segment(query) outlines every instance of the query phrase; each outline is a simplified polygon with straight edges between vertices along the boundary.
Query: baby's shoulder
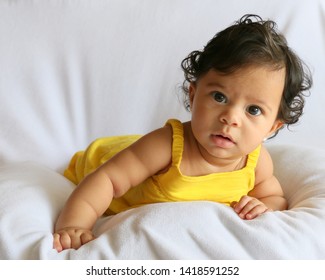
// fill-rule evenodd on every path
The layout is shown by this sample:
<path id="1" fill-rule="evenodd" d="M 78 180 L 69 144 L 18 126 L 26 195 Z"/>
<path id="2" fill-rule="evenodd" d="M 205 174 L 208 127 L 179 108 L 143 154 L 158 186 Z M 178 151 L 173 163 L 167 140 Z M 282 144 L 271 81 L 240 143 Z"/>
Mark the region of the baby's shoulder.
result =
<path id="1" fill-rule="evenodd" d="M 273 161 L 271 156 L 267 149 L 262 144 L 259 157 L 255 171 L 256 183 L 257 183 L 264 180 L 264 178 L 269 177 L 273 174 Z"/>
<path id="2" fill-rule="evenodd" d="M 167 148 L 171 146 L 173 133 L 172 128 L 167 125 L 165 126 L 157 129 L 150 132 L 142 137 L 139 141 L 144 145 L 148 147 L 153 147 L 156 149 Z"/>

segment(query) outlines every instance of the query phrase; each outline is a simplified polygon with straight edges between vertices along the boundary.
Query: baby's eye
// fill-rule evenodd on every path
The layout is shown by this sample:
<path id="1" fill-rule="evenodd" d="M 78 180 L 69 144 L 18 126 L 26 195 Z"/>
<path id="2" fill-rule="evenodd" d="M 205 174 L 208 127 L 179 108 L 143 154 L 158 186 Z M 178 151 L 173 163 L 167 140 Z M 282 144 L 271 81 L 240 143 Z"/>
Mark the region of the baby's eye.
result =
<path id="1" fill-rule="evenodd" d="M 212 95 L 215 101 L 217 101 L 219 103 L 226 103 L 227 101 L 227 97 L 223 94 L 219 92 L 214 92 Z"/>
<path id="2" fill-rule="evenodd" d="M 261 108 L 257 107 L 259 106 L 251 105 L 253 106 L 249 106 L 247 109 L 247 112 L 252 115 L 255 116 L 257 116 L 261 114 L 262 112 Z"/>

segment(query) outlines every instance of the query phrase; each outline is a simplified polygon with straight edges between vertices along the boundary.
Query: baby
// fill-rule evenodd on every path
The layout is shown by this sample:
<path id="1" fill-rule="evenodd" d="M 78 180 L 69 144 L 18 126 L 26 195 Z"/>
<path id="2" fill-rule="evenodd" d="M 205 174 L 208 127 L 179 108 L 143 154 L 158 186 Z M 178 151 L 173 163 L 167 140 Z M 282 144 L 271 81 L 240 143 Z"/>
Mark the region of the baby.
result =
<path id="1" fill-rule="evenodd" d="M 297 122 L 302 113 L 304 103 L 303 92 L 311 88 L 311 78 L 307 69 L 302 62 L 287 45 L 285 38 L 277 32 L 274 21 L 264 21 L 258 16 L 246 15 L 233 25 L 222 31 L 210 40 L 202 51 L 194 51 L 181 62 L 186 77 L 183 84 L 186 106 L 191 112 L 191 120 L 182 124 L 179 120 L 169 120 L 166 125 L 141 137 L 135 136 L 128 136 L 101 138 L 93 142 L 86 151 L 77 153 L 73 158 L 65 175 L 78 185 L 67 201 L 56 223 L 54 237 L 54 248 L 58 251 L 71 248 L 76 249 L 95 238 L 92 229 L 97 219 L 105 213 L 113 214 L 146 204 L 173 201 L 209 200 L 231 206 L 241 219 L 253 219 L 267 211 L 282 210 L 286 209 L 287 203 L 280 184 L 273 174 L 272 160 L 267 150 L 262 144 L 265 139 L 275 136 L 284 125 L 289 125 Z"/>

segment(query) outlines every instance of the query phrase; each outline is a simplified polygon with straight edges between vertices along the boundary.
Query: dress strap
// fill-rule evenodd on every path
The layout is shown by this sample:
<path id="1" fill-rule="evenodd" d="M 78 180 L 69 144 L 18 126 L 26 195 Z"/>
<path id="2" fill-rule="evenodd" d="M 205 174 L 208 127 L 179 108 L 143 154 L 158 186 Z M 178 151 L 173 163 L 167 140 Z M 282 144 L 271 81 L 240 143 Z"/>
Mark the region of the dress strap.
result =
<path id="1" fill-rule="evenodd" d="M 173 133 L 172 155 L 172 165 L 177 166 L 179 167 L 181 162 L 183 152 L 184 140 L 183 125 L 179 120 L 173 119 L 171 119 L 166 122 L 166 125 L 170 125 L 172 127 Z"/>
<path id="2" fill-rule="evenodd" d="M 248 167 L 255 169 L 259 158 L 261 147 L 261 145 L 259 145 L 256 149 L 249 154 L 248 157 L 246 165 Z"/>

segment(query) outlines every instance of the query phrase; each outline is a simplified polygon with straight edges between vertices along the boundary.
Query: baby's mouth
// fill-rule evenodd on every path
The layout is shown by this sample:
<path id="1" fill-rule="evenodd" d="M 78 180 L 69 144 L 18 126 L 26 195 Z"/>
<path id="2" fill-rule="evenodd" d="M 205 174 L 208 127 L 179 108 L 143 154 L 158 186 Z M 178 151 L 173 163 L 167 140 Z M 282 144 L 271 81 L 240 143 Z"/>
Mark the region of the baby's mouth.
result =
<path id="1" fill-rule="evenodd" d="M 216 146 L 223 148 L 228 148 L 232 147 L 236 144 L 234 140 L 229 136 L 224 135 L 220 134 L 215 134 L 211 135 L 212 140 Z"/>
<path id="2" fill-rule="evenodd" d="M 235 142 L 231 136 L 229 135 L 221 134 L 217 134 L 219 135 L 215 135 L 225 139 L 230 141 L 234 143 L 235 143 Z"/>

